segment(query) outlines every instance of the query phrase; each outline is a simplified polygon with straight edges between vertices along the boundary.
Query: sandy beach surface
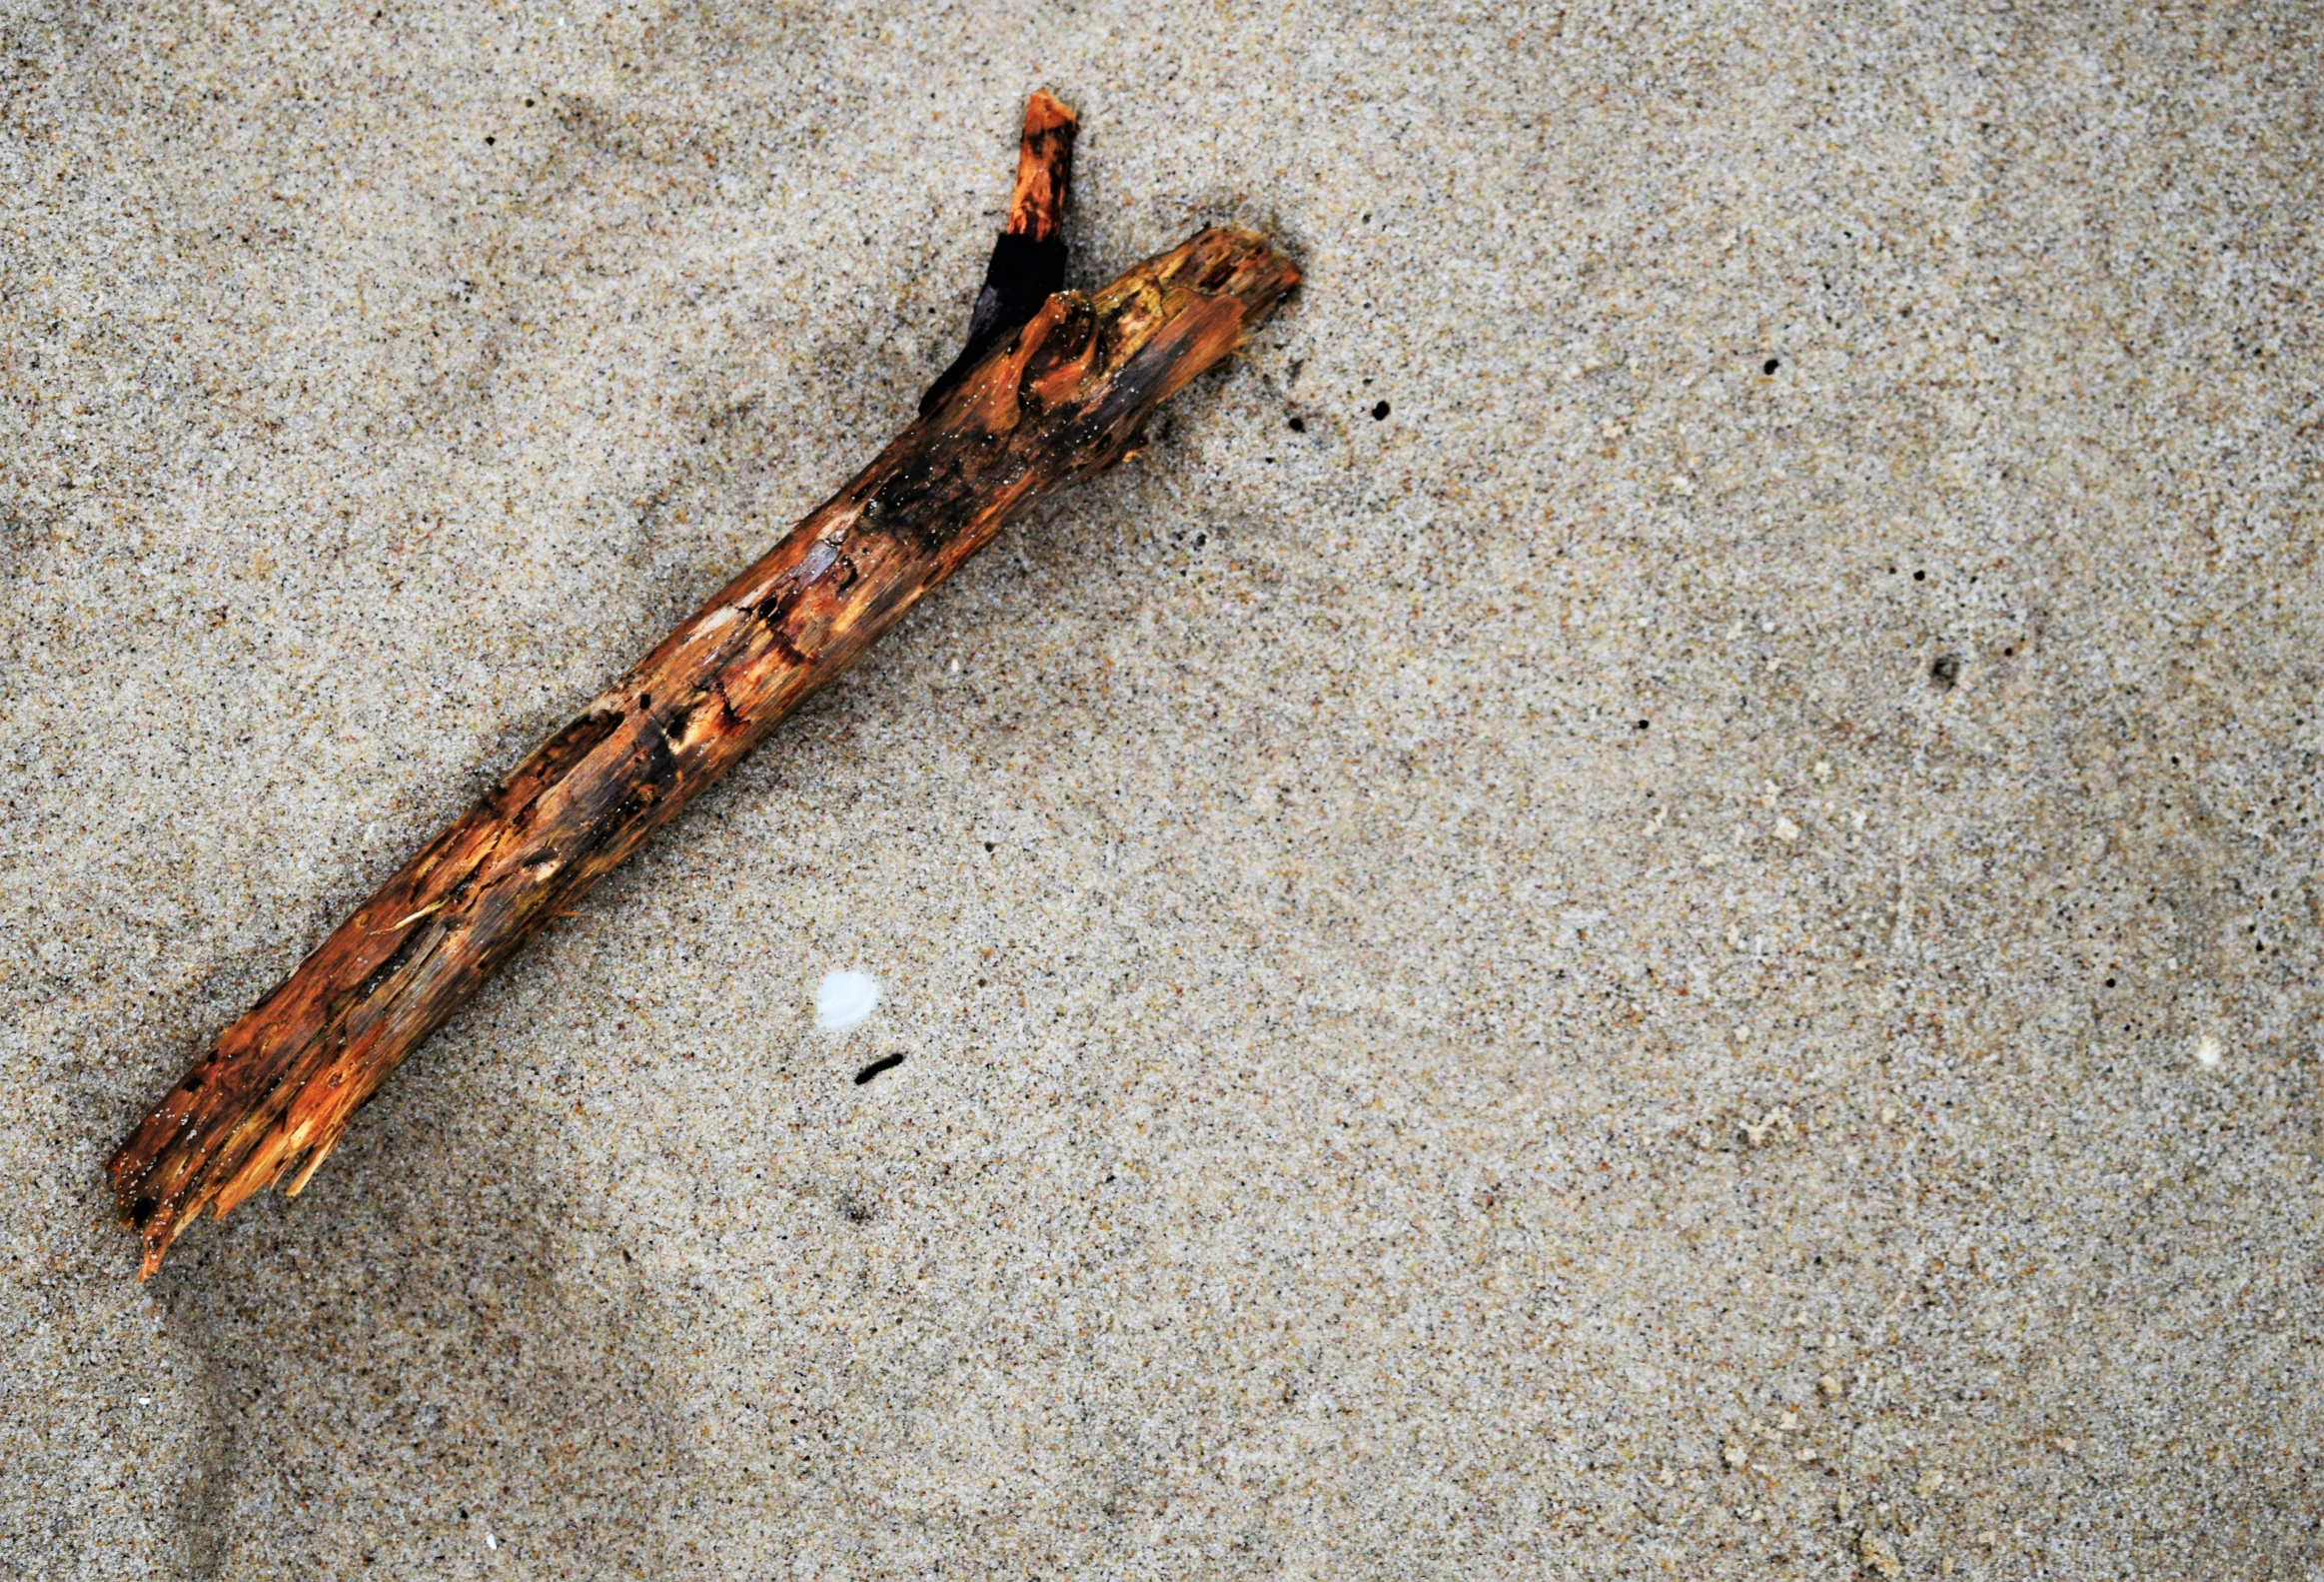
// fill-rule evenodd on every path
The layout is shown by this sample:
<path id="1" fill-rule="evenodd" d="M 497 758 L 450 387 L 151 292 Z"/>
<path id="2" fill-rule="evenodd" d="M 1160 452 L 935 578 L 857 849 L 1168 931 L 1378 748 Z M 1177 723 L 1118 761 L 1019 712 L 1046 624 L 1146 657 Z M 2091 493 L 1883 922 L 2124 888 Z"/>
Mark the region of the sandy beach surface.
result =
<path id="1" fill-rule="evenodd" d="M 2324 788 L 2324 369 L 2318 323 L 2322 20 L 2314 6 L 579 5 L 9 5 L 0 52 L 0 1571 L 30 1577 L 2312 1578 L 2324 1573 L 2324 1160 L 2319 1134 Z M 306 1191 L 198 1228 L 142 1287 L 99 1166 L 167 1082 L 421 841 L 882 445 L 955 350 L 1007 192 L 1019 108 L 1041 86 L 1081 112 L 1072 280 L 1086 286 L 1216 220 L 1277 235 L 1308 283 L 1237 361 L 1177 399 L 1144 455 L 1024 521 L 521 958 L 399 1072 Z M 868 1017 L 824 1028 L 816 995 L 837 970 L 877 981 Z"/>

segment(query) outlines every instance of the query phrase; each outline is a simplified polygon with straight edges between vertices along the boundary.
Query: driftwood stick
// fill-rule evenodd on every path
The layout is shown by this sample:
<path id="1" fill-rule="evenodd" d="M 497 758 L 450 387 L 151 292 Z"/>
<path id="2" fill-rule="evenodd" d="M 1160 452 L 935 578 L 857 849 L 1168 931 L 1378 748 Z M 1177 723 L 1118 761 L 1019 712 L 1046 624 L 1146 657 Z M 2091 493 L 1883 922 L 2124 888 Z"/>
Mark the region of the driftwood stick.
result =
<path id="1" fill-rule="evenodd" d="M 122 1144 L 107 1166 L 126 1223 L 143 1238 L 142 1278 L 156 1271 L 175 1236 L 207 1206 L 220 1217 L 252 1193 L 286 1178 L 295 1195 L 397 1064 L 455 1011 L 513 951 L 747 753 L 770 729 L 1027 508 L 1133 450 L 1157 405 L 1231 351 L 1299 280 L 1289 261 L 1251 233 L 1215 228 L 1135 267 L 1095 295 L 1051 294 L 990 348 L 869 466 L 412 858 L 275 989 L 225 1031 Z M 1072 123 L 1059 105 L 1036 173 L 1054 171 L 1046 197 L 1035 182 L 1025 213 L 1059 215 Z"/>

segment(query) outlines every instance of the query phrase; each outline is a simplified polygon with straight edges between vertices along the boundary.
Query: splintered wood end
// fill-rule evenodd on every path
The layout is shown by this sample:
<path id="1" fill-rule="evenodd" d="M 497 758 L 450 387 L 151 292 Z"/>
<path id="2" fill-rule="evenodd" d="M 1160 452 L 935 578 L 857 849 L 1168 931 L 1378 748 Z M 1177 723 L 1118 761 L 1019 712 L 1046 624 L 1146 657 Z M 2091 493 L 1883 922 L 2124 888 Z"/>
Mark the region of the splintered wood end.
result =
<path id="1" fill-rule="evenodd" d="M 1043 90 L 1032 94 L 1025 111 L 1017 169 L 1005 233 L 1041 243 L 1061 234 L 1077 122 L 1071 109 Z"/>

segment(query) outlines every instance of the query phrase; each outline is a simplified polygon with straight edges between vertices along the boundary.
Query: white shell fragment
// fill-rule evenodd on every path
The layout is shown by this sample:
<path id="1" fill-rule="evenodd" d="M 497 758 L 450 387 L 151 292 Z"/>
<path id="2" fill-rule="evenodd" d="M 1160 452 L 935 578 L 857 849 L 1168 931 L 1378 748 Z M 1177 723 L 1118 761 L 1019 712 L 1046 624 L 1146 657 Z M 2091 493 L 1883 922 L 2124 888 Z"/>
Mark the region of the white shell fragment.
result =
<path id="1" fill-rule="evenodd" d="M 880 997 L 880 986 L 876 978 L 862 972 L 842 970 L 828 973 L 821 979 L 816 995 L 817 1025 L 824 1030 L 845 1030 L 858 1025 L 868 1018 Z"/>

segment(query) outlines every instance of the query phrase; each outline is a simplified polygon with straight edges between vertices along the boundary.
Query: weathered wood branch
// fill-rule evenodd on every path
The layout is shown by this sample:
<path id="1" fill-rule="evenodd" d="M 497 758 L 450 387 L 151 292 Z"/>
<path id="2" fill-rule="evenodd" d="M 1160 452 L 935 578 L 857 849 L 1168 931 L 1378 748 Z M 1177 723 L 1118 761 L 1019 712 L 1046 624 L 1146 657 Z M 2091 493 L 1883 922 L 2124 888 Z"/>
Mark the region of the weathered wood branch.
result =
<path id="1" fill-rule="evenodd" d="M 1018 165 L 1005 225 L 988 263 L 985 281 L 974 304 L 963 350 L 921 399 L 920 411 L 925 416 L 1013 327 L 1028 320 L 1044 301 L 1063 286 L 1067 254 L 1063 225 L 1077 123 L 1069 108 L 1043 91 L 1029 100 L 1021 134 Z"/>
<path id="2" fill-rule="evenodd" d="M 1137 266 L 1093 296 L 1058 292 L 996 342 L 863 472 L 661 642 L 659 646 L 397 872 L 282 983 L 226 1030 L 123 1143 L 107 1167 L 126 1221 L 143 1239 L 141 1278 L 156 1271 L 172 1241 L 207 1206 L 219 1217 L 268 1184 L 298 1192 L 397 1064 L 455 1011 L 514 950 L 748 752 L 769 730 L 1013 520 L 1051 493 L 1120 459 L 1161 402 L 1228 354 L 1298 281 L 1297 268 L 1255 234 L 1215 228 Z M 1039 170 L 1054 173 L 1048 197 L 1035 190 L 1026 214 L 1060 213 L 1072 122 L 1060 105 Z"/>

